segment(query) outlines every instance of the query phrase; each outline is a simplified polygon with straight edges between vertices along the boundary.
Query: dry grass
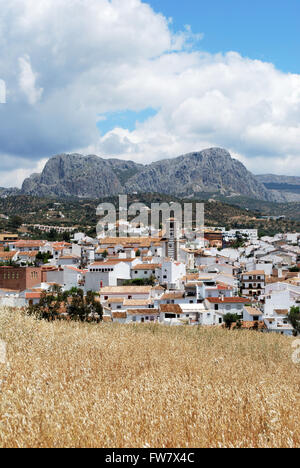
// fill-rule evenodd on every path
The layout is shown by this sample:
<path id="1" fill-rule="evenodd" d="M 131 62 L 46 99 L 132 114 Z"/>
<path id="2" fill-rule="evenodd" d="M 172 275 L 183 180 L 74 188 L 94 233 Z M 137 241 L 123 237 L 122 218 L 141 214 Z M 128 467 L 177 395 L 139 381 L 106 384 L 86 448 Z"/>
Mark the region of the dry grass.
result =
<path id="1" fill-rule="evenodd" d="M 0 392 L 0 447 L 7 447 L 198 447 L 300 447 L 300 430 L 299 417 L 300 367 L 291 362 L 291 339 L 275 335 L 199 328 L 165 328 L 158 326 L 87 325 L 72 323 L 52 323 L 40 322 L 16 312 L 1 310 L 0 315 L 0 337 L 7 342 L 10 370 L 0 364 L 0 371 L 3 380 Z"/>

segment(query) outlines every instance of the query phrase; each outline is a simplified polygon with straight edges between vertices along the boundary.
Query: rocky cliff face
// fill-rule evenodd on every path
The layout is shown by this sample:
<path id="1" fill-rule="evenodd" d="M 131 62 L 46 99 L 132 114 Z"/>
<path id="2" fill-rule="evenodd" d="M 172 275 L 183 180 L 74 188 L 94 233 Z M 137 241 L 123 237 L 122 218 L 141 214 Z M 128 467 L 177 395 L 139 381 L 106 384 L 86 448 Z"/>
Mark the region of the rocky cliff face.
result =
<path id="1" fill-rule="evenodd" d="M 254 176 L 258 182 L 263 184 L 270 194 L 273 200 L 280 203 L 283 202 L 300 202 L 300 177 L 292 176 L 287 176 L 268 174 L 260 175 Z"/>
<path id="2" fill-rule="evenodd" d="M 15 196 L 22 193 L 21 192 L 20 189 L 16 188 L 4 188 L 0 187 L 0 198 L 6 198 L 11 196 Z"/>
<path id="3" fill-rule="evenodd" d="M 138 166 L 134 163 L 123 161 L 105 160 L 95 156 L 90 156 L 86 157 L 76 154 L 71 154 L 67 155 L 59 155 L 52 158 L 46 164 L 42 174 L 34 174 L 23 182 L 22 192 L 28 194 L 36 196 L 48 196 L 71 197 L 73 196 L 87 198 L 104 197 L 120 193 L 124 190 L 124 184 L 122 184 L 122 176 L 126 176 L 127 173 L 136 173 Z"/>
<path id="4" fill-rule="evenodd" d="M 156 162 L 149 165 L 142 165 L 129 161 L 123 161 L 115 159 L 105 159 L 95 156 L 84 156 L 76 154 L 60 155 L 54 157 L 47 162 L 42 174 L 33 174 L 30 178 L 25 180 L 22 189 L 23 193 L 39 196 L 79 197 L 94 198 L 116 195 L 121 193 L 142 192 L 154 192 L 166 194 L 187 196 L 202 192 L 217 192 L 226 195 L 242 195 L 254 198 L 268 200 L 270 195 L 267 189 L 238 161 L 232 158 L 226 150 L 219 148 L 213 148 L 170 159 Z"/>
<path id="5" fill-rule="evenodd" d="M 145 191 L 181 195 L 190 195 L 201 192 L 217 192 L 230 195 L 236 194 L 240 194 L 254 198 L 261 198 L 268 199 L 268 195 L 267 191 L 239 161 L 232 159 L 228 151 L 218 148 L 210 149 L 181 156 L 177 158 L 156 162 L 145 167 L 127 182 L 126 187 L 126 191 L 140 191 L 142 187 Z"/>

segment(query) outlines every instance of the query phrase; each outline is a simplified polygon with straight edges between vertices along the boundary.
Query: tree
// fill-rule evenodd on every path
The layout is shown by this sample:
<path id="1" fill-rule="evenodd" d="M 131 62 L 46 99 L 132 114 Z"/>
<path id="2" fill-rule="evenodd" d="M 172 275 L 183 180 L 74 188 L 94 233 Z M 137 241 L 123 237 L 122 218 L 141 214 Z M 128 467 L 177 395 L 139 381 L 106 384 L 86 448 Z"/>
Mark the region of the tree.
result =
<path id="1" fill-rule="evenodd" d="M 44 291 L 41 295 L 40 299 L 38 304 L 36 305 L 29 306 L 28 311 L 29 315 L 33 315 L 40 319 L 45 319 L 49 321 L 55 320 L 59 316 L 59 312 L 61 307 L 61 302 L 59 297 L 54 295 L 50 292 Z"/>
<path id="2" fill-rule="evenodd" d="M 65 311 L 71 320 L 82 321 L 101 321 L 103 316 L 103 309 L 100 301 L 96 299 L 97 293 L 90 291 L 87 294 L 84 298 L 84 290 L 77 288 L 72 288 L 71 290 L 63 292 L 61 287 L 58 285 L 53 285 L 51 289 L 42 293 L 39 303 L 28 308 L 28 314 L 33 315 L 40 319 L 45 319 L 49 321 L 61 318 L 61 312 Z"/>
<path id="3" fill-rule="evenodd" d="M 103 308 L 99 300 L 96 300 L 96 297 L 100 297 L 98 296 L 100 295 L 92 291 L 88 291 L 85 299 L 86 305 L 88 312 L 88 317 L 93 318 L 97 317 L 96 318 L 101 321 L 102 321 L 103 315 Z"/>
<path id="4" fill-rule="evenodd" d="M 224 316 L 223 318 L 226 328 L 230 329 L 233 323 L 234 323 L 238 322 L 239 318 L 236 314 L 233 314 L 229 313 L 225 315 Z"/>
<path id="5" fill-rule="evenodd" d="M 15 215 L 10 219 L 9 223 L 9 227 L 14 230 L 15 230 L 19 229 L 23 222 L 22 218 L 19 216 Z"/>
<path id="6" fill-rule="evenodd" d="M 299 333 L 300 335 L 300 307 L 295 307 L 295 306 L 291 308 L 290 311 L 288 315 L 288 320 L 293 327 L 294 331 L 294 336 L 298 336 Z"/>
<path id="7" fill-rule="evenodd" d="M 68 232 L 64 232 L 62 236 L 63 241 L 69 243 L 70 241 L 70 233 Z"/>
<path id="8" fill-rule="evenodd" d="M 239 319 L 236 323 L 236 329 L 240 330 L 242 327 L 242 321 Z"/>

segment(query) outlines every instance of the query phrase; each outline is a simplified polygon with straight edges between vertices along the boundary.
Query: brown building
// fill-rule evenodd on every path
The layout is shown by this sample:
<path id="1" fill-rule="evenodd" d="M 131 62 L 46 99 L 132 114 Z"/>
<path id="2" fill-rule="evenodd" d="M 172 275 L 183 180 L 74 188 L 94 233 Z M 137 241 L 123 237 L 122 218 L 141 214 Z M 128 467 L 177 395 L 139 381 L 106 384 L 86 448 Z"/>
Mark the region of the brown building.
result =
<path id="1" fill-rule="evenodd" d="M 19 291 L 23 291 L 31 288 L 38 285 L 42 283 L 42 272 L 41 268 L 29 267 L 23 267 L 25 268 L 18 267 L 0 266 L 0 289 L 5 289 Z"/>
<path id="2" fill-rule="evenodd" d="M 0 243 L 1 245 L 5 245 L 10 242 L 17 241 L 18 239 L 18 234 L 5 233 L 1 233 L 0 236 Z"/>
<path id="3" fill-rule="evenodd" d="M 208 241 L 210 246 L 213 247 L 222 248 L 223 244 L 223 233 L 218 231 L 206 231 L 204 234 L 204 238 Z"/>
<path id="4" fill-rule="evenodd" d="M 242 296 L 259 296 L 265 292 L 266 276 L 264 270 L 255 270 L 253 271 L 246 272 L 242 274 L 241 280 Z"/>

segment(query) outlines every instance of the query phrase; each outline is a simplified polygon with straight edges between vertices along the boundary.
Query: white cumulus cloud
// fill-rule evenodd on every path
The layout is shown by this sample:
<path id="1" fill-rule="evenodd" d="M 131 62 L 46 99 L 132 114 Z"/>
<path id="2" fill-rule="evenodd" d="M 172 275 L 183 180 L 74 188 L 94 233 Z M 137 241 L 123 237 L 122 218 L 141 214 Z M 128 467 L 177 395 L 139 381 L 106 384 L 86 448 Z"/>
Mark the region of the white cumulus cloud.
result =
<path id="1" fill-rule="evenodd" d="M 20 73 L 19 82 L 20 88 L 24 93 L 28 100 L 31 105 L 35 105 L 39 101 L 41 97 L 43 92 L 43 88 L 36 88 L 36 79 L 37 77 L 35 73 L 33 72 L 30 61 L 30 57 L 26 55 L 26 56 L 19 58 Z"/>

